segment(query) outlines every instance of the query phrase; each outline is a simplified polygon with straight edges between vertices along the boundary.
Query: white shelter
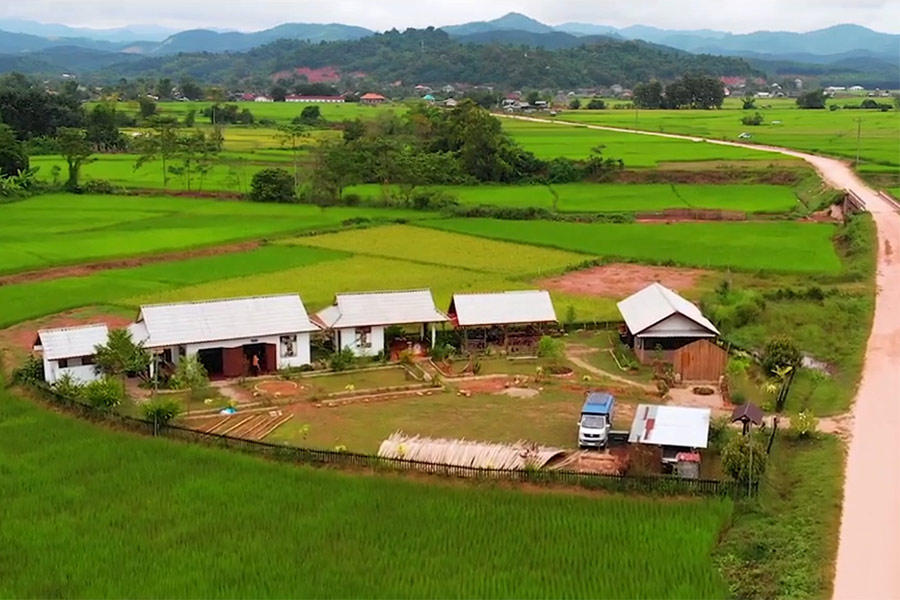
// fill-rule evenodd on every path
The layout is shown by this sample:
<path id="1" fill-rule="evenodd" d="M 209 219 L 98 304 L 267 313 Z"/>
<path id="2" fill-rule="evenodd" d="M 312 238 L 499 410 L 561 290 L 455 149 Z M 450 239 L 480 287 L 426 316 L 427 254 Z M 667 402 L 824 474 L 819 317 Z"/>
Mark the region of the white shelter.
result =
<path id="1" fill-rule="evenodd" d="M 698 307 L 673 291 L 658 283 L 653 283 L 618 303 L 619 310 L 625 322 L 637 356 L 643 363 L 657 347 L 668 354 L 699 339 L 716 339 L 720 332 L 702 313 Z"/>
<path id="2" fill-rule="evenodd" d="M 75 382 L 86 383 L 99 379 L 99 375 L 94 365 L 95 347 L 106 344 L 108 337 L 108 327 L 104 324 L 75 327 L 39 330 L 33 350 L 42 354 L 45 381 L 50 384 L 55 384 L 63 375 L 69 375 Z"/>
<path id="3" fill-rule="evenodd" d="M 434 325 L 448 320 L 447 316 L 436 308 L 431 291 L 427 289 L 362 293 L 346 293 L 336 295 L 334 304 L 318 312 L 314 317 L 324 329 L 332 331 L 335 347 L 339 349 L 348 348 L 357 356 L 373 356 L 383 351 L 389 351 L 385 346 L 385 328 L 394 325 L 422 325 L 422 339 L 428 339 L 427 331 L 430 326 L 430 346 L 434 345 L 436 334 Z"/>
<path id="4" fill-rule="evenodd" d="M 459 327 L 545 323 L 555 323 L 557 319 L 554 307 L 549 292 L 542 290 L 528 290 L 524 291 L 510 291 L 495 293 L 453 294 L 448 313 L 452 321 Z"/>
<path id="5" fill-rule="evenodd" d="M 288 294 L 142 306 L 136 322 L 129 327 L 135 342 L 143 342 L 146 348 L 160 357 L 164 364 L 175 366 L 182 356 L 197 355 L 211 376 L 235 377 L 248 374 L 258 374 L 310 364 L 310 333 L 318 329 L 310 320 L 300 297 L 295 294 Z"/>
<path id="6" fill-rule="evenodd" d="M 636 443 L 688 449 L 699 449 L 707 447 L 711 412 L 708 408 L 685 407 L 641 404 L 637 408 L 628 439 L 629 443 Z"/>

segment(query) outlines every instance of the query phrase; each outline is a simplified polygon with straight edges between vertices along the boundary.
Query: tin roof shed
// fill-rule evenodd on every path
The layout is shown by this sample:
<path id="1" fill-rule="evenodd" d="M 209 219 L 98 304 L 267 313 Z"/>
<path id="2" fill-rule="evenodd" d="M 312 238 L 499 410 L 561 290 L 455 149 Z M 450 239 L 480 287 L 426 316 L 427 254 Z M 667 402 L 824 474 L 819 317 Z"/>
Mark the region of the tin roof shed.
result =
<path id="1" fill-rule="evenodd" d="M 642 404 L 637 408 L 628 439 L 629 443 L 637 443 L 664 446 L 674 446 L 686 448 L 706 448 L 708 444 L 709 425 L 711 413 L 710 409 L 701 408 Z"/>
<path id="2" fill-rule="evenodd" d="M 452 320 L 460 327 L 494 325 L 524 324 L 531 323 L 550 323 L 558 321 L 549 292 L 541 290 L 511 291 L 496 293 L 454 294 L 448 312 Z"/>
<path id="3" fill-rule="evenodd" d="M 316 313 L 316 318 L 326 329 L 390 325 L 397 325 L 444 322 L 448 320 L 447 316 L 437 309 L 429 289 L 416 290 L 337 294 L 333 305 Z"/>

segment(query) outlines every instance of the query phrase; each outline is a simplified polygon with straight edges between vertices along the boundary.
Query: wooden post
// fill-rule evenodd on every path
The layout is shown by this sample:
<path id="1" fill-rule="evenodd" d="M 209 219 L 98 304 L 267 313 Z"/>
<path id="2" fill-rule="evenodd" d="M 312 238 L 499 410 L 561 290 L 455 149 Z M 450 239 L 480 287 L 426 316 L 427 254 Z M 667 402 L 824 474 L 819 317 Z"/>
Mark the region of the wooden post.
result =
<path id="1" fill-rule="evenodd" d="M 508 346 L 508 329 L 507 325 L 503 325 L 502 327 L 503 333 L 503 343 L 504 351 L 508 354 L 509 351 Z"/>

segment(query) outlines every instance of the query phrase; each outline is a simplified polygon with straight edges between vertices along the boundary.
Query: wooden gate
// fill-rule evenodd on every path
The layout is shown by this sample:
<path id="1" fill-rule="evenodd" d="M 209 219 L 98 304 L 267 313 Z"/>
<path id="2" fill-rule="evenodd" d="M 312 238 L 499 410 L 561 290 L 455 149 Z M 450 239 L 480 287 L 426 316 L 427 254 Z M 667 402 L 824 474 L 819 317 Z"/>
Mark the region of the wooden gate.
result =
<path id="1" fill-rule="evenodd" d="M 727 361 L 727 352 L 719 346 L 707 340 L 698 340 L 676 350 L 673 359 L 674 372 L 680 376 L 682 381 L 716 381 L 723 375 Z"/>

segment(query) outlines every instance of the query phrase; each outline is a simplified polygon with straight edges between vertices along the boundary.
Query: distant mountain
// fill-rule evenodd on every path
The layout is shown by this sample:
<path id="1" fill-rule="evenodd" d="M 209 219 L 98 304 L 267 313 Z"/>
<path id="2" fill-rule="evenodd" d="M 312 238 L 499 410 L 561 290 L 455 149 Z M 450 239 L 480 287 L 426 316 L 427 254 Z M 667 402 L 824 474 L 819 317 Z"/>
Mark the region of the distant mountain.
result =
<path id="1" fill-rule="evenodd" d="M 119 46 L 111 42 L 95 40 L 84 38 L 49 38 L 28 34 L 0 31 L 0 53 L 16 53 L 38 51 L 53 47 L 65 46 L 86 48 L 96 50 L 114 51 L 118 50 Z"/>
<path id="2" fill-rule="evenodd" d="M 79 27 L 71 27 L 60 24 L 51 24 L 28 20 L 8 18 L 0 20 L 0 29 L 9 32 L 27 34 L 50 38 L 64 37 L 69 38 L 83 38 L 115 42 L 129 42 L 141 40 L 160 41 L 178 32 L 176 29 L 154 25 L 128 25 L 123 27 L 106 29 L 98 29 Z"/>
<path id="3" fill-rule="evenodd" d="M 444 26 L 440 29 L 453 36 L 462 36 L 501 30 L 515 30 L 533 33 L 548 33 L 554 31 L 554 28 L 519 13 L 511 12 L 497 19 L 490 21 L 472 22 L 459 25 Z"/>
<path id="4" fill-rule="evenodd" d="M 454 37 L 457 42 L 464 43 L 489 44 L 494 43 L 519 46 L 523 45 L 538 48 L 552 50 L 577 47 L 582 45 L 596 43 L 601 41 L 615 38 L 608 36 L 595 35 L 585 36 L 578 36 L 559 31 L 552 31 L 544 33 L 539 33 L 517 30 L 494 30 Z"/>
<path id="5" fill-rule="evenodd" d="M 167 38 L 156 47 L 148 50 L 146 54 L 163 55 L 185 52 L 240 52 L 281 39 L 290 39 L 308 41 L 314 43 L 336 41 L 353 40 L 372 35 L 373 31 L 360 27 L 337 24 L 321 24 L 287 23 L 262 31 L 251 33 L 232 32 L 220 33 L 210 30 L 201 29 L 180 32 Z"/>

